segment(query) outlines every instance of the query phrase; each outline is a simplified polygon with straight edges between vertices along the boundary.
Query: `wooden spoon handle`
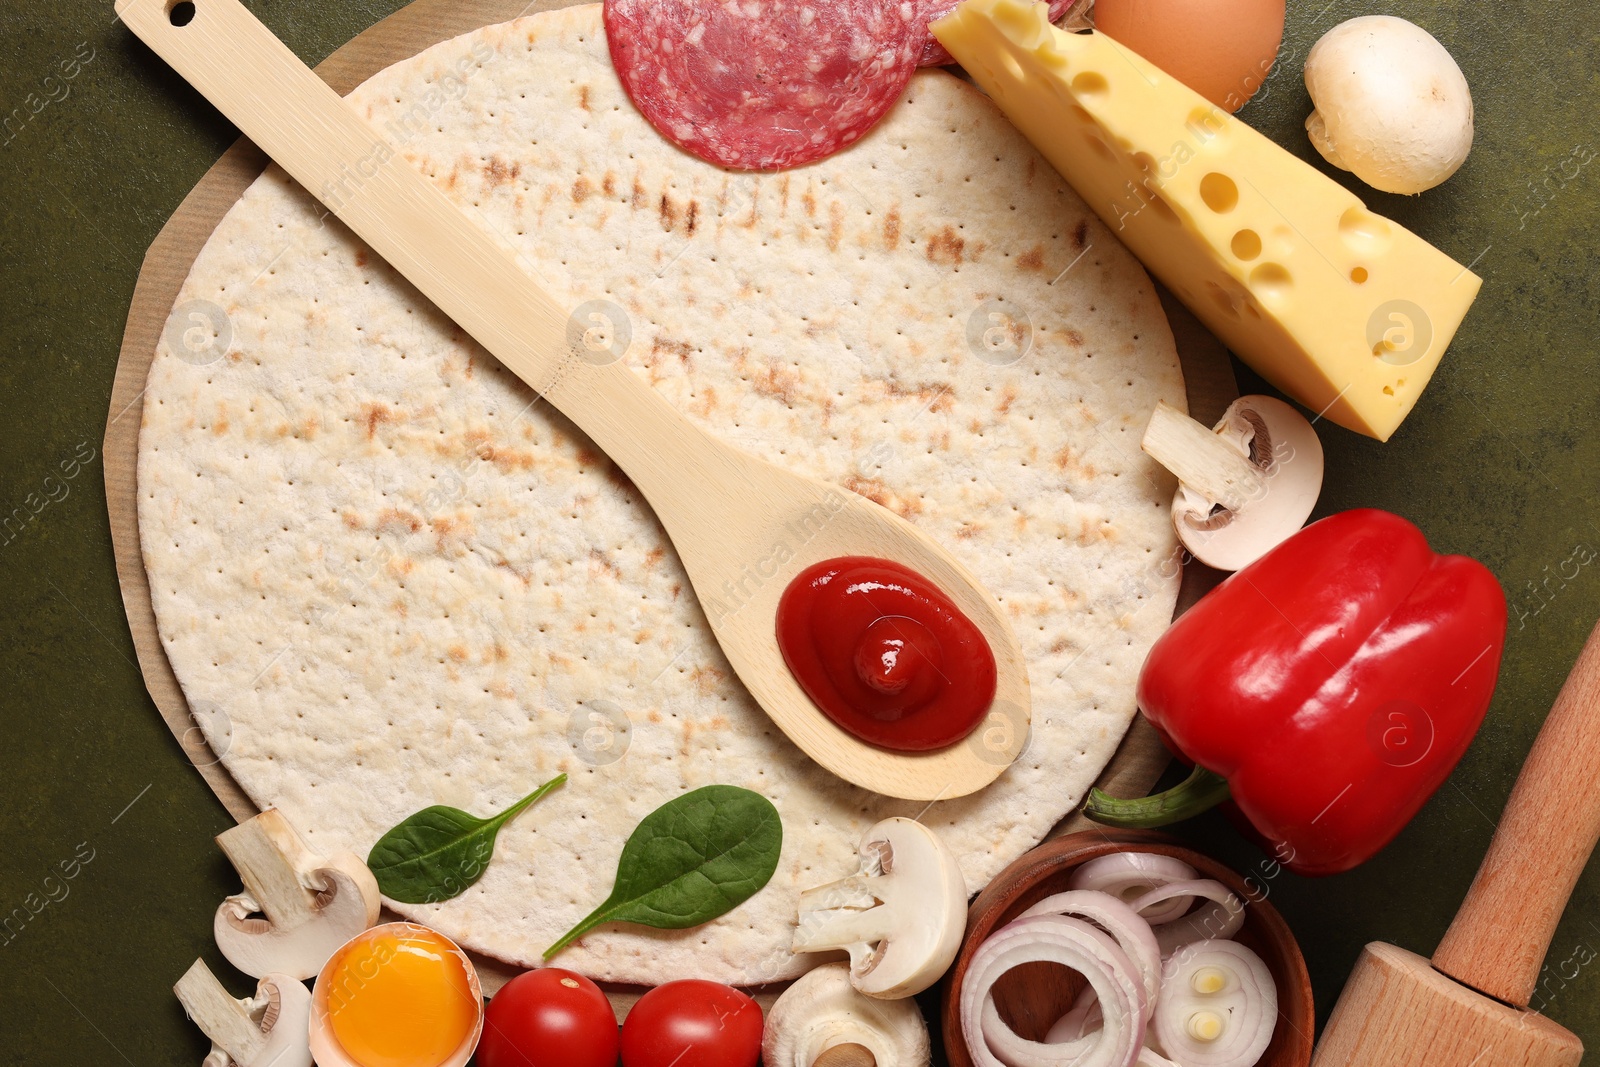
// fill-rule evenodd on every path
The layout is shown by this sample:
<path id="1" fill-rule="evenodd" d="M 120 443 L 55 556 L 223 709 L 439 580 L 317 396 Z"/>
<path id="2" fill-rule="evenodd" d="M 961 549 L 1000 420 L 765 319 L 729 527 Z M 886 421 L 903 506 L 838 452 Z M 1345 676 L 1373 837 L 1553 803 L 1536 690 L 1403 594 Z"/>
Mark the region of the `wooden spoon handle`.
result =
<path id="1" fill-rule="evenodd" d="M 566 356 L 566 313 L 515 263 L 513 251 L 449 201 L 427 178 L 401 158 L 391 144 L 236 0 L 195 0 L 192 20 L 178 27 L 168 15 L 169 0 L 118 0 L 115 8 L 129 27 L 307 190 L 320 199 L 391 264 L 514 371 L 542 393 Z"/>
<path id="2" fill-rule="evenodd" d="M 1600 627 L 1597 623 L 1560 692 L 1521 771 L 1488 852 L 1457 915 L 1432 959 L 1436 968 L 1460 982 L 1514 1006 L 1526 1008 L 1567 900 L 1600 836 Z"/>
<path id="3" fill-rule="evenodd" d="M 236 0 L 194 0 L 192 20 L 180 26 L 171 19 L 172 0 L 117 0 L 116 11 L 132 30 L 296 180 L 510 370 L 580 426 L 653 498 L 652 490 L 682 471 L 687 451 L 701 463 L 714 462 L 719 445 L 701 433 L 605 349 L 597 353 L 582 340 L 594 323 L 557 304 L 517 261 L 515 251 L 487 225 L 453 202 L 411 164 L 350 104 L 340 97 Z"/>

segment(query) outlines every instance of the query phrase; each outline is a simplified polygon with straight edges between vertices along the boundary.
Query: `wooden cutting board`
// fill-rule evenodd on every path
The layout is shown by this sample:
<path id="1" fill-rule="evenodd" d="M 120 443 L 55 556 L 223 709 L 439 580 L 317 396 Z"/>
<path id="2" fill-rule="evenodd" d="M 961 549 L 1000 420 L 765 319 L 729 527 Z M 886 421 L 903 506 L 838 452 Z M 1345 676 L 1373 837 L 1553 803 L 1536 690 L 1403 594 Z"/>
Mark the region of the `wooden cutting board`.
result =
<path id="1" fill-rule="evenodd" d="M 217 224 L 268 163 L 265 155 L 243 138 L 230 147 L 187 196 L 148 249 L 138 277 L 121 346 L 103 444 L 108 511 L 121 593 L 146 686 L 166 724 L 214 793 L 236 820 L 247 819 L 258 810 L 206 745 L 161 646 L 138 538 L 136 473 L 144 384 L 166 321 L 194 261 Z M 416 0 L 349 41 L 315 68 L 320 76 L 343 95 L 372 75 L 435 44 L 479 28 L 548 9 L 570 6 L 573 0 Z M 1210 425 L 1238 394 L 1226 349 L 1163 289 L 1160 294 L 1177 342 L 1192 415 Z M 1116 795 L 1145 795 L 1170 762 L 1152 729 L 1139 717 L 1097 783 Z M 1185 568 L 1179 613 L 1220 580 L 1219 573 L 1192 563 Z M 504 964 L 475 955 L 486 992 L 492 992 L 517 971 Z M 1084 827 L 1080 816 L 1068 816 L 1051 836 Z M 634 998 L 621 990 L 613 998 L 624 1012 Z"/>

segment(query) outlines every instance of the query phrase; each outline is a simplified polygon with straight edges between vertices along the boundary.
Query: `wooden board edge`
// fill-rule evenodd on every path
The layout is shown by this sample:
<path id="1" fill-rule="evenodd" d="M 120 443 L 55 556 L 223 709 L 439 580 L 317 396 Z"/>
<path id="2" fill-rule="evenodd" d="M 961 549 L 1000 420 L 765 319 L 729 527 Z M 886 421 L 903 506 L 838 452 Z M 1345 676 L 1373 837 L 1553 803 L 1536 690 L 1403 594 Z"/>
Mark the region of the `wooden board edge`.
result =
<path id="1" fill-rule="evenodd" d="M 116 568 L 123 603 L 147 691 L 187 757 L 235 821 L 249 818 L 258 810 L 203 739 L 161 644 L 138 531 L 136 475 L 144 387 L 164 325 L 193 263 L 215 227 L 268 162 L 251 142 L 241 137 L 199 180 L 152 242 L 141 265 L 119 353 L 103 446 L 105 487 Z M 343 95 L 379 71 L 435 44 L 485 26 L 572 4 L 556 0 L 415 0 L 348 41 L 314 69 Z M 1157 284 L 1180 356 L 1190 412 L 1203 422 L 1214 421 L 1238 393 L 1227 351 L 1186 309 Z M 1167 767 L 1170 757 L 1149 725 L 1138 715 L 1095 785 L 1121 796 L 1144 795 Z M 1206 567 L 1186 566 L 1178 609 L 1183 610 L 1221 577 Z M 486 993 L 491 993 L 521 969 L 474 953 Z M 1082 817 L 1072 812 L 1048 836 L 1086 828 Z M 620 986 L 607 988 L 623 1012 L 638 994 Z"/>

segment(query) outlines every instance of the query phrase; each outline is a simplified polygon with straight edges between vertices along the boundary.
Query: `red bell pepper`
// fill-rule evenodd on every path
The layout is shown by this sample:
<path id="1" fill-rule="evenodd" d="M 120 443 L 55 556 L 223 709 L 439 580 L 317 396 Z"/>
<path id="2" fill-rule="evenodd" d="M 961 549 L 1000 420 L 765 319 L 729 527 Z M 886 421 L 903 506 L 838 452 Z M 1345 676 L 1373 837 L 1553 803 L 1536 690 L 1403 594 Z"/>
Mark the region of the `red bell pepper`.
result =
<path id="1" fill-rule="evenodd" d="M 1308 526 L 1227 580 L 1179 618 L 1152 647 L 1138 681 L 1138 703 L 1170 748 L 1195 765 L 1194 775 L 1172 791 L 1137 800 L 1116 800 L 1096 791 L 1085 809 L 1090 816 L 1122 827 L 1163 825 L 1229 799 L 1267 849 L 1288 868 L 1309 876 L 1339 873 L 1366 861 L 1394 837 L 1445 779 L 1467 749 L 1487 710 L 1498 674 L 1507 620 L 1504 594 L 1489 569 L 1467 557 L 1435 555 L 1416 526 L 1391 513 L 1368 509 L 1343 512 Z"/>

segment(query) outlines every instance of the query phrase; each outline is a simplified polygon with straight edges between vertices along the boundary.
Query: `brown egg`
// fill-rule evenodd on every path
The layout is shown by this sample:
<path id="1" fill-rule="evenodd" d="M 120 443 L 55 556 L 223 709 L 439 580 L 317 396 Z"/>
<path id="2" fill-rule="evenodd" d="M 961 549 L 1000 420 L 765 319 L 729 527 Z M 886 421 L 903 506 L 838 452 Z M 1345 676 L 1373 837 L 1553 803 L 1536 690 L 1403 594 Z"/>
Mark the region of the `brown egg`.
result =
<path id="1" fill-rule="evenodd" d="M 1260 89 L 1270 71 L 1282 39 L 1285 17 L 1285 0 L 1096 0 L 1092 13 L 1096 28 L 1162 69 L 1227 111 L 1235 112 Z"/>

